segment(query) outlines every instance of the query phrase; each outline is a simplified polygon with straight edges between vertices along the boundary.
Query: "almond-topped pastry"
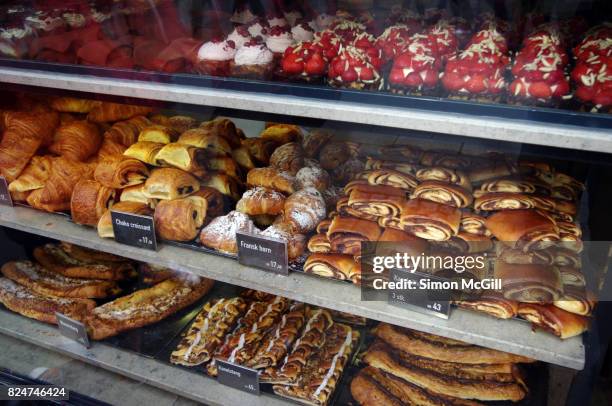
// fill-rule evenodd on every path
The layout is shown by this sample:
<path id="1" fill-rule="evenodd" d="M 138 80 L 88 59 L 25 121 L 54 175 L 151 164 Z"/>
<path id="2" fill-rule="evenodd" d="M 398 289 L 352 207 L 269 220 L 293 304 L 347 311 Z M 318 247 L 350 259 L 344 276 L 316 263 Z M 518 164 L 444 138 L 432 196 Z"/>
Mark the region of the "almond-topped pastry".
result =
<path id="1" fill-rule="evenodd" d="M 369 61 L 377 70 L 381 71 L 385 65 L 389 62 L 383 58 L 383 54 L 381 50 L 375 45 L 376 38 L 367 32 L 363 32 L 356 35 L 354 39 L 350 43 L 350 45 L 358 49 L 368 56 Z"/>
<path id="2" fill-rule="evenodd" d="M 328 80 L 329 84 L 335 87 L 339 87 L 357 89 L 369 89 L 373 90 L 380 89 L 383 84 L 383 80 L 379 72 L 371 62 L 369 56 L 360 50 L 351 46 L 349 46 L 342 49 L 336 57 L 331 60 L 328 72 Z"/>
<path id="3" fill-rule="evenodd" d="M 438 56 L 444 61 L 455 54 L 457 51 L 459 42 L 456 33 L 456 27 L 447 20 L 441 20 L 427 30 L 427 35 L 434 41 Z"/>
<path id="4" fill-rule="evenodd" d="M 216 39 L 207 42 L 202 45 L 198 51 L 197 58 L 198 61 L 194 68 L 198 72 L 202 74 L 216 76 L 230 76 L 230 61 L 232 61 L 237 51 L 236 44 L 231 40 L 226 40 Z"/>
<path id="5" fill-rule="evenodd" d="M 408 44 L 408 41 L 412 34 L 411 30 L 406 25 L 400 24 L 387 27 L 383 33 L 376 39 L 376 47 L 380 49 L 384 60 L 388 61 L 392 60 L 403 51 Z"/>
<path id="6" fill-rule="evenodd" d="M 434 38 L 430 36 L 420 34 L 416 34 L 409 38 L 404 49 L 394 60 L 389 76 L 389 85 L 392 92 L 403 94 L 405 93 L 422 95 L 433 93 L 437 88 L 439 81 L 439 72 L 442 65 L 442 61 L 438 54 Z"/>
<path id="7" fill-rule="evenodd" d="M 230 63 L 230 71 L 232 76 L 246 78 L 263 80 L 269 78 L 272 73 L 274 66 L 274 54 L 267 47 L 264 43 L 258 41 L 256 37 L 242 46 L 236 53 L 234 58 Z"/>

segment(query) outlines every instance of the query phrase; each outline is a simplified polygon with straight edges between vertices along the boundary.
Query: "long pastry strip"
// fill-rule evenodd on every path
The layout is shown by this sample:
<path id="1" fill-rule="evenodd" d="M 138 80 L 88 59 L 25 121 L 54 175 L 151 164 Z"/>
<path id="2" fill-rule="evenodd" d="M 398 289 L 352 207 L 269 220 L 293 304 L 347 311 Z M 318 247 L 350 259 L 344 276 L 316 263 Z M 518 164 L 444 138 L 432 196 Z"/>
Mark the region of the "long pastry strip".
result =
<path id="1" fill-rule="evenodd" d="M 260 381 L 263 382 L 285 384 L 295 384 L 300 377 L 311 355 L 316 353 L 325 343 L 325 333 L 333 324 L 332 318 L 328 311 L 321 309 L 317 309 L 313 313 L 307 323 L 301 336 L 295 343 L 293 349 L 290 354 L 286 356 L 282 367 L 278 370 L 268 368 L 260 375 Z"/>
<path id="2" fill-rule="evenodd" d="M 246 304 L 242 298 L 237 297 L 228 299 L 220 299 L 214 305 L 210 302 L 206 304 L 195 320 L 188 332 L 182 340 L 176 350 L 172 353 L 171 360 L 172 363 L 188 366 L 194 366 L 209 362 L 214 351 L 223 343 L 223 338 L 226 334 L 235 324 L 239 316 L 245 312 Z"/>
<path id="3" fill-rule="evenodd" d="M 305 309 L 303 303 L 295 303 L 288 313 L 284 314 L 275 329 L 267 335 L 255 356 L 247 363 L 247 366 L 256 369 L 268 368 L 276 365 L 284 358 L 291 346 L 297 338 L 305 322 Z"/>

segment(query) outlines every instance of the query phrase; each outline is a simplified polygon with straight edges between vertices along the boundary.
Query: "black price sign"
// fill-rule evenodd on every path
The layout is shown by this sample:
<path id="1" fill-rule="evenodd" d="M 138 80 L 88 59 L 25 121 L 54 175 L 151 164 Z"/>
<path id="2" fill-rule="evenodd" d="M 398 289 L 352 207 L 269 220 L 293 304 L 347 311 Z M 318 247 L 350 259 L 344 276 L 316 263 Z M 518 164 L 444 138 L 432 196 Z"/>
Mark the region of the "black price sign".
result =
<path id="1" fill-rule="evenodd" d="M 259 378 L 258 370 L 256 370 L 220 360 L 216 360 L 218 373 L 218 381 L 222 384 L 253 394 L 260 395 Z"/>
<path id="2" fill-rule="evenodd" d="M 56 313 L 56 317 L 57 319 L 60 332 L 63 336 L 78 342 L 87 348 L 91 347 L 90 346 L 90 342 L 88 337 L 86 328 L 84 324 L 80 322 L 70 318 L 60 313 Z"/>
<path id="3" fill-rule="evenodd" d="M 437 288 L 445 285 L 450 280 L 432 275 L 397 269 L 391 269 L 389 274 L 390 280 L 401 287 L 398 289 L 388 289 L 388 302 L 392 304 L 410 308 L 416 311 L 436 316 L 441 318 L 448 319 L 450 314 L 451 290 L 443 288 L 439 289 Z"/>
<path id="4" fill-rule="evenodd" d="M 288 265 L 287 242 L 282 240 L 269 237 L 237 232 L 236 235 L 238 250 L 238 260 L 241 264 L 258 268 L 283 275 L 288 275 L 289 271 Z"/>
<path id="5" fill-rule="evenodd" d="M 4 177 L 0 177 L 0 204 L 2 205 L 13 206 L 13 204 L 11 196 L 8 188 L 8 184 L 5 178 Z"/>
<path id="6" fill-rule="evenodd" d="M 153 217 L 115 211 L 111 211 L 111 216 L 115 240 L 120 243 L 150 250 L 157 251 L 157 246 L 154 221 Z"/>

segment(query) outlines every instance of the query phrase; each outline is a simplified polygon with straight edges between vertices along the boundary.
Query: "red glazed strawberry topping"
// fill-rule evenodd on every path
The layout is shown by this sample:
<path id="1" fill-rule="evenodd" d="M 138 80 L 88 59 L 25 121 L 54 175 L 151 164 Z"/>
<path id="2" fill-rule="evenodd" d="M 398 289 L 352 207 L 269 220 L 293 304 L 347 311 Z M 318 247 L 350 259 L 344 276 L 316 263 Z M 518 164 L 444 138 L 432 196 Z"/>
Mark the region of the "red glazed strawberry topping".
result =
<path id="1" fill-rule="evenodd" d="M 294 76 L 298 75 L 311 77 L 324 75 L 327 68 L 327 63 L 319 47 L 311 42 L 304 42 L 288 48 L 285 52 L 281 63 L 282 69 L 286 74 Z"/>
<path id="2" fill-rule="evenodd" d="M 330 30 L 340 37 L 343 41 L 348 42 L 354 41 L 357 36 L 362 33 L 366 32 L 366 26 L 356 21 L 344 20 L 345 19 L 334 22 L 331 26 Z"/>
<path id="3" fill-rule="evenodd" d="M 369 61 L 367 56 L 360 50 L 351 46 L 341 48 L 339 53 L 330 63 L 328 73 L 328 78 L 331 82 L 341 84 L 350 84 L 354 82 L 373 85 L 380 81 L 380 75 L 378 71 Z"/>
<path id="4" fill-rule="evenodd" d="M 382 50 L 383 58 L 386 61 L 391 60 L 403 51 L 411 35 L 411 30 L 405 25 L 399 24 L 387 28 L 376 40 L 376 47 Z"/>

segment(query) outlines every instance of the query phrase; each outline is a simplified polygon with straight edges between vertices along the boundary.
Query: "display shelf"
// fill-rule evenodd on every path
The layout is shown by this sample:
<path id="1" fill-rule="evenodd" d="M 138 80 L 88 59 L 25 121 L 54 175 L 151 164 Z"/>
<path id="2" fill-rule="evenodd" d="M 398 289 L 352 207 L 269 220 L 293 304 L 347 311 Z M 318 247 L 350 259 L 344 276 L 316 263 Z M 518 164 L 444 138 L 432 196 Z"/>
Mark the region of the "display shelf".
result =
<path id="1" fill-rule="evenodd" d="M 92 365 L 156 387 L 169 392 L 209 405 L 236 405 L 240 404 L 259 405 L 287 405 L 288 401 L 265 394 L 258 397 L 220 384 L 215 380 L 200 374 L 194 373 L 127 351 L 108 346 L 102 343 L 94 343 L 92 347 L 88 349 L 77 343 L 62 336 L 56 327 L 31 320 L 7 311 L 0 311 L 0 333 L 70 357 Z"/>
<path id="2" fill-rule="evenodd" d="M 484 315 L 456 308 L 448 321 L 390 305 L 384 302 L 362 301 L 360 289 L 353 285 L 295 272 L 286 277 L 239 265 L 235 260 L 178 247 L 161 244 L 161 248 L 157 252 L 136 248 L 99 238 L 95 230 L 74 224 L 63 216 L 36 211 L 28 208 L 0 206 L 0 225 L 56 239 L 134 259 L 193 273 L 231 284 L 255 289 L 316 305 L 447 337 L 495 349 L 519 354 L 550 363 L 575 369 L 583 369 L 585 360 L 585 350 L 581 336 L 562 341 L 552 335 L 542 332 L 533 332 L 529 324 L 518 320 L 500 320 Z"/>
<path id="3" fill-rule="evenodd" d="M 433 110 L 439 103 L 435 99 L 428 104 L 433 109 L 404 107 L 400 102 L 395 106 L 359 103 L 354 100 L 367 100 L 377 94 L 351 94 L 350 101 L 345 99 L 343 92 L 328 98 L 304 97 L 286 92 L 275 92 L 275 87 L 270 85 L 267 91 L 244 91 L 232 89 L 249 88 L 248 83 L 230 88 L 219 88 L 215 82 L 208 87 L 184 84 L 154 82 L 164 75 L 150 74 L 149 80 L 129 80 L 118 77 L 105 77 L 92 75 L 19 68 L 0 64 L 0 82 L 21 85 L 162 101 L 225 108 L 318 119 L 448 134 L 499 141 L 506 141 L 588 151 L 612 153 L 612 138 L 609 127 L 605 128 L 562 124 L 563 118 L 546 122 L 532 120 L 538 115 L 537 111 L 523 109 L 520 119 L 507 119 L 504 112 L 494 111 L 503 107 L 488 106 L 478 114 L 453 113 L 452 107 Z M 572 121 L 580 122 L 579 113 L 567 112 Z M 113 70 L 108 75 L 117 75 Z M 588 116 L 581 121 L 588 122 Z M 90 68 L 94 71 L 101 68 Z"/>

